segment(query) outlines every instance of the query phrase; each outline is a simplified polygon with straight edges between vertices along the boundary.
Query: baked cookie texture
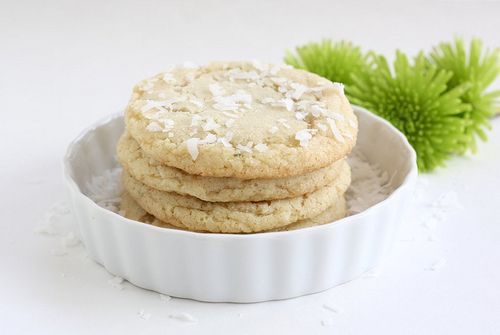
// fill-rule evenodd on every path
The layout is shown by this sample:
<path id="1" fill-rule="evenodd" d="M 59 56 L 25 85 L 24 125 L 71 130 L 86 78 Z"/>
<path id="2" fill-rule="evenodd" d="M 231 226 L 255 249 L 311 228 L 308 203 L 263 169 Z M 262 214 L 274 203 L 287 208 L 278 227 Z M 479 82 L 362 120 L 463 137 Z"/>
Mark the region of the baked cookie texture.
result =
<path id="1" fill-rule="evenodd" d="M 127 172 L 123 172 L 123 186 L 133 199 L 146 211 L 162 221 L 181 227 L 186 226 L 189 230 L 229 233 L 250 233 L 282 227 L 298 221 L 314 217 L 333 205 L 337 199 L 344 194 L 350 183 L 350 168 L 346 165 L 335 182 L 316 191 L 292 198 L 286 199 L 256 202 L 206 202 L 194 197 L 180 195 L 173 192 L 165 192 L 150 187 L 131 177 Z"/>
<path id="2" fill-rule="evenodd" d="M 216 202 L 257 201 L 272 200 L 290 198 L 315 191 L 327 185 L 331 184 L 346 167 L 346 161 L 341 159 L 328 166 L 303 175 L 281 178 L 259 179 L 241 179 L 226 177 L 204 177 L 196 175 L 190 175 L 182 170 L 164 165 L 154 159 L 147 157 L 138 144 L 128 133 L 124 133 L 117 146 L 117 156 L 124 169 L 134 178 L 155 189 L 168 192 L 173 192 L 183 195 L 189 195 L 205 201 Z"/>
<path id="3" fill-rule="evenodd" d="M 145 80 L 136 85 L 125 113 L 126 129 L 117 146 L 117 156 L 124 169 L 123 178 L 124 192 L 120 211 L 128 218 L 161 227 L 211 233 L 250 233 L 293 230 L 332 222 L 346 215 L 345 193 L 351 181 L 350 167 L 345 160 L 356 142 L 358 127 L 357 120 L 340 84 L 331 82 L 314 74 L 288 67 L 254 62 L 215 62 L 201 67 L 189 65 L 179 66 Z"/>
<path id="4" fill-rule="evenodd" d="M 127 129 L 147 155 L 165 165 L 183 170 L 190 174 L 215 177 L 230 177 L 244 179 L 269 178 L 280 178 L 301 175 L 330 165 L 346 156 L 355 144 L 357 132 L 357 120 L 340 84 L 333 83 L 312 73 L 287 67 L 248 62 L 215 62 L 203 67 L 177 67 L 141 82 L 135 87 L 126 111 L 125 118 Z"/>
<path id="5" fill-rule="evenodd" d="M 333 205 L 328 208 L 323 212 L 313 218 L 301 220 L 286 226 L 265 231 L 263 232 L 270 232 L 287 231 L 311 227 L 330 223 L 344 217 L 347 211 L 346 202 L 344 196 L 341 196 L 335 201 Z M 160 220 L 149 214 L 126 192 L 124 192 L 122 196 L 121 210 L 126 218 L 164 228 L 187 230 L 186 226 L 182 228 Z"/>

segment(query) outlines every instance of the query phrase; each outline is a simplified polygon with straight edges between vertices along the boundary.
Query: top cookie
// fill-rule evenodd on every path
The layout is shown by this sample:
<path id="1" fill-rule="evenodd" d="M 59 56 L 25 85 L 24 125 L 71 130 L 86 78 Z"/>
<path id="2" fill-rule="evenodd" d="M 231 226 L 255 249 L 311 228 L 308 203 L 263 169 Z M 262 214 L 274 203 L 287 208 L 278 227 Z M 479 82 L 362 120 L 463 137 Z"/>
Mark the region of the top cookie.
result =
<path id="1" fill-rule="evenodd" d="M 180 66 L 141 82 L 135 88 L 127 109 L 125 120 L 130 133 L 149 156 L 166 165 L 178 168 L 195 175 L 249 179 L 262 178 L 280 178 L 304 174 L 324 167 L 346 156 L 355 144 L 357 133 L 357 120 L 344 94 L 342 85 L 308 72 L 287 67 L 250 62 L 215 62 L 202 67 Z"/>

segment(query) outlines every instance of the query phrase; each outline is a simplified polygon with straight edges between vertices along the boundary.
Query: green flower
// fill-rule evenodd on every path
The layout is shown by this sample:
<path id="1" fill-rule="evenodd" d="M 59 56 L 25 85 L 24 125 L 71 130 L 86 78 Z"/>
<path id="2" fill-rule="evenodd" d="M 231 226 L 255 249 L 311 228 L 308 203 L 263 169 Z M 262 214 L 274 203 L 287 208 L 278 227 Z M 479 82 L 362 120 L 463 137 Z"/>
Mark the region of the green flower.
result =
<path id="1" fill-rule="evenodd" d="M 347 86 L 351 85 L 353 75 L 367 73 L 370 71 L 370 65 L 368 55 L 363 53 L 360 48 L 347 41 L 342 41 L 334 43 L 330 39 L 325 39 L 318 43 L 310 43 L 296 48 L 296 55 L 288 51 L 285 57 L 285 62 L 295 68 L 304 69 L 336 82 L 340 82 Z"/>
<path id="2" fill-rule="evenodd" d="M 466 136 L 457 153 L 463 153 L 469 149 L 476 152 L 476 136 L 486 141 L 485 129 L 491 129 L 489 118 L 495 114 L 495 110 L 500 96 L 500 91 L 487 92 L 489 87 L 500 73 L 500 58 L 498 50 L 491 51 L 487 50 L 483 51 L 482 42 L 478 39 L 471 39 L 468 52 L 462 39 L 456 38 L 454 43 L 442 43 L 433 48 L 429 56 L 429 62 L 438 68 L 452 72 L 452 76 L 446 86 L 450 89 L 466 84 L 470 87 L 461 97 L 463 102 L 472 106 L 461 115 L 466 122 L 465 134 Z"/>
<path id="3" fill-rule="evenodd" d="M 429 64 L 426 58 L 421 53 L 411 64 L 406 55 L 397 51 L 392 71 L 385 57 L 378 55 L 373 55 L 373 69 L 371 73 L 362 75 L 354 75 L 352 84 L 349 88 L 350 101 L 362 106 L 386 119 L 405 134 L 417 153 L 417 163 L 421 171 L 429 171 L 444 164 L 451 154 L 461 149 L 463 141 L 467 138 L 464 131 L 467 124 L 461 116 L 471 108 L 461 101 L 461 97 L 467 89 L 467 85 L 459 85 L 449 90 L 447 85 L 453 74 Z"/>

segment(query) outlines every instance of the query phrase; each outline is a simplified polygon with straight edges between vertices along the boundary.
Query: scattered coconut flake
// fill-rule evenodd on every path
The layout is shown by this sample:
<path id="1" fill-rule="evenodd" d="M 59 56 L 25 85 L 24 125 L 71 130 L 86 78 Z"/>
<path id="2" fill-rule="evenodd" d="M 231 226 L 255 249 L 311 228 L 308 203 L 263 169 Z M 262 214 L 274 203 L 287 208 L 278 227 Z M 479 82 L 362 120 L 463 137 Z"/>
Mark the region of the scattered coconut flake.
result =
<path id="1" fill-rule="evenodd" d="M 223 111 L 235 111 L 240 108 L 240 104 L 251 104 L 252 100 L 252 96 L 243 90 L 238 90 L 235 94 L 227 96 L 215 96 L 213 101 L 217 102 L 213 105 L 213 108 Z"/>
<path id="2" fill-rule="evenodd" d="M 226 120 L 224 125 L 225 125 L 226 128 L 231 128 L 235 122 L 237 120 L 235 119 L 229 119 L 227 120 Z"/>
<path id="3" fill-rule="evenodd" d="M 357 126 L 356 122 L 351 119 L 350 120 L 349 118 L 348 123 L 352 128 L 356 128 Z"/>
<path id="4" fill-rule="evenodd" d="M 355 150 L 348 158 L 349 165 L 351 166 L 352 180 L 350 187 L 347 191 L 348 207 L 350 215 L 359 213 L 387 198 L 391 192 L 390 183 L 390 179 L 386 171 L 382 170 L 380 166 L 369 162 L 367 158 L 363 156 L 363 154 Z"/>
<path id="5" fill-rule="evenodd" d="M 294 91 L 291 96 L 292 98 L 296 100 L 300 99 L 302 95 L 308 91 L 308 87 L 305 86 L 299 83 L 291 83 L 290 85 Z"/>
<path id="6" fill-rule="evenodd" d="M 447 261 L 446 260 L 445 258 L 441 258 L 433 263 L 427 270 L 432 271 L 437 271 L 441 269 L 445 266 Z"/>
<path id="7" fill-rule="evenodd" d="M 328 327 L 333 325 L 333 321 L 331 320 L 321 320 L 321 325 L 324 327 Z"/>
<path id="8" fill-rule="evenodd" d="M 220 127 L 220 125 L 212 118 L 214 117 L 208 117 L 206 121 L 206 124 L 201 128 L 205 131 L 211 131 L 216 129 Z"/>
<path id="9" fill-rule="evenodd" d="M 169 318 L 174 319 L 185 322 L 195 323 L 199 321 L 189 313 L 179 313 L 177 314 L 171 314 L 170 313 Z"/>
<path id="10" fill-rule="evenodd" d="M 254 60 L 252 61 L 251 62 L 252 66 L 259 71 L 263 72 L 268 70 L 268 64 L 265 64 L 258 60 Z"/>
<path id="11" fill-rule="evenodd" d="M 61 243 L 64 248 L 73 247 L 74 247 L 80 244 L 80 240 L 77 238 L 73 232 L 70 232 L 61 238 Z"/>
<path id="12" fill-rule="evenodd" d="M 199 66 L 193 62 L 187 61 L 183 63 L 182 66 L 183 67 L 187 69 L 197 69 Z"/>
<path id="13" fill-rule="evenodd" d="M 286 83 L 287 82 L 287 78 L 281 77 L 271 77 L 270 79 L 274 84 L 281 85 Z"/>
<path id="14" fill-rule="evenodd" d="M 118 276 L 114 276 L 114 277 L 108 280 L 108 284 L 112 287 L 119 290 L 123 290 L 124 288 L 124 286 L 122 284 L 124 283 L 124 279 Z"/>
<path id="15" fill-rule="evenodd" d="M 122 169 L 120 166 L 115 168 L 104 171 L 102 175 L 92 177 L 90 181 L 86 185 L 86 194 L 99 206 L 114 212 L 117 213 L 119 209 L 119 204 L 121 200 L 120 196 L 122 191 L 121 179 Z"/>
<path id="16" fill-rule="evenodd" d="M 204 102 L 201 100 L 192 98 L 192 99 L 188 100 L 197 107 L 199 108 L 203 108 L 204 106 Z"/>
<path id="17" fill-rule="evenodd" d="M 335 120 L 331 118 L 327 118 L 327 121 L 333 134 L 335 138 L 338 142 L 344 143 L 345 141 L 340 131 L 337 127 Z"/>
<path id="18" fill-rule="evenodd" d="M 327 127 L 327 126 L 322 123 L 318 123 L 317 122 L 316 127 L 319 129 L 326 132 L 328 128 Z"/>
<path id="19" fill-rule="evenodd" d="M 237 144 L 236 148 L 241 151 L 243 152 L 252 153 L 252 148 L 247 145 Z"/>
<path id="20" fill-rule="evenodd" d="M 285 99 L 281 99 L 275 102 L 277 103 L 274 103 L 278 106 L 285 107 L 287 111 L 291 111 L 293 108 L 294 103 L 292 99 L 287 98 Z"/>
<path id="21" fill-rule="evenodd" d="M 165 81 L 167 83 L 175 82 L 176 80 L 172 73 L 170 72 L 165 72 L 162 77 L 163 81 Z"/>
<path id="22" fill-rule="evenodd" d="M 202 145 L 205 144 L 211 144 L 216 142 L 217 140 L 217 136 L 213 134 L 207 134 L 205 138 L 204 139 L 199 141 L 198 144 Z"/>
<path id="23" fill-rule="evenodd" d="M 295 115 L 296 119 L 299 120 L 304 120 L 307 115 L 307 113 L 303 112 L 296 112 Z"/>
<path id="24" fill-rule="evenodd" d="M 155 121 L 151 121 L 145 129 L 151 132 L 158 132 L 163 131 L 163 128 Z"/>
<path id="25" fill-rule="evenodd" d="M 273 134 L 274 134 L 279 131 L 279 128 L 275 126 L 272 126 L 269 130 L 270 133 Z"/>
<path id="26" fill-rule="evenodd" d="M 254 71 L 243 71 L 239 69 L 233 69 L 229 71 L 228 72 L 229 77 L 233 79 L 248 80 L 256 80 L 259 78 L 258 74 Z"/>
<path id="27" fill-rule="evenodd" d="M 263 98 L 259 101 L 263 104 L 271 104 L 276 102 L 276 100 L 272 98 L 266 97 L 267 98 Z"/>
<path id="28" fill-rule="evenodd" d="M 191 127 L 194 127 L 199 125 L 200 121 L 204 120 L 203 119 L 203 117 L 197 114 L 196 114 L 192 116 L 191 121 Z"/>
<path id="29" fill-rule="evenodd" d="M 171 298 L 173 297 L 164 294 L 160 294 L 160 300 L 164 302 L 168 302 L 173 299 Z"/>
<path id="30" fill-rule="evenodd" d="M 259 152 L 264 152 L 268 150 L 268 146 L 264 143 L 258 143 L 260 144 L 256 144 L 254 148 Z"/>
<path id="31" fill-rule="evenodd" d="M 336 88 L 339 92 L 340 90 L 341 94 L 344 94 L 344 84 L 336 82 L 333 82 L 333 84 L 334 88 Z"/>
<path id="32" fill-rule="evenodd" d="M 224 88 L 221 85 L 217 83 L 212 83 L 214 84 L 209 84 L 208 89 L 209 87 L 209 90 L 213 96 L 220 96 L 226 93 L 225 92 Z"/>
<path id="33" fill-rule="evenodd" d="M 311 133 L 310 133 L 309 129 L 305 129 L 298 131 L 295 135 L 295 139 L 299 141 L 301 146 L 303 147 L 307 147 L 309 141 L 312 137 Z"/>
<path id="34" fill-rule="evenodd" d="M 141 310 L 137 313 L 139 317 L 140 318 L 147 321 L 148 320 L 150 319 L 151 315 L 150 313 L 146 313 L 143 309 Z"/>
<path id="35" fill-rule="evenodd" d="M 186 139 L 186 143 L 187 149 L 193 161 L 195 161 L 197 158 L 199 153 L 198 148 L 198 144 L 200 141 L 200 139 L 198 138 L 191 138 L 187 140 Z"/>
<path id="36" fill-rule="evenodd" d="M 323 306 L 322 306 L 324 309 L 334 313 L 339 314 L 341 313 L 341 310 L 337 307 L 332 306 L 327 304 L 323 304 Z"/>

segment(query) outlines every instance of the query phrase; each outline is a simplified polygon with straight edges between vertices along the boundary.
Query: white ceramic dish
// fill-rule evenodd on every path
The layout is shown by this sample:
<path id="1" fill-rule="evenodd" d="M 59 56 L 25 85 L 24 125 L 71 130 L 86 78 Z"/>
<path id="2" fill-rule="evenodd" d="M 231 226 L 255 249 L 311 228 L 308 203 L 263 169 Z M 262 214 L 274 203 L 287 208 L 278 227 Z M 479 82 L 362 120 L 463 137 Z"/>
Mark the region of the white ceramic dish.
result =
<path id="1" fill-rule="evenodd" d="M 227 234 L 207 234 L 161 228 L 133 221 L 100 207 L 85 195 L 87 183 L 92 177 L 116 166 L 115 153 L 116 143 L 123 130 L 123 120 L 121 115 L 116 115 L 99 122 L 83 132 L 69 147 L 64 160 L 64 175 L 81 236 L 90 256 L 112 273 L 138 286 L 172 296 L 212 302 L 255 302 L 290 298 L 321 291 L 353 279 L 374 267 L 390 248 L 406 203 L 410 197 L 417 177 L 416 157 L 415 152 L 401 133 L 386 121 L 360 108 L 355 106 L 360 128 L 357 147 L 370 161 L 377 163 L 392 176 L 391 183 L 393 191 L 387 199 L 358 214 L 343 219 L 330 224 L 293 231 L 245 235 Z"/>

